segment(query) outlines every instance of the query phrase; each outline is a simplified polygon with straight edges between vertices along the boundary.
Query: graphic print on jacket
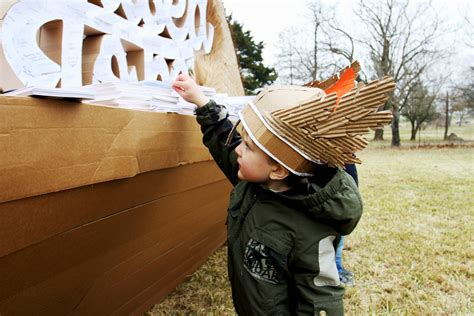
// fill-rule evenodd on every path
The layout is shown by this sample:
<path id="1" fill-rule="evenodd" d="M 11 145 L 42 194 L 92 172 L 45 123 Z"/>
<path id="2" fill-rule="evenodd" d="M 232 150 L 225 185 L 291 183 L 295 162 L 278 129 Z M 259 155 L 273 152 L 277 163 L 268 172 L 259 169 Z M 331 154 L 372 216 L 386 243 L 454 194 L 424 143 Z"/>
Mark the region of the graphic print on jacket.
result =
<path id="1" fill-rule="evenodd" d="M 244 267 L 252 276 L 260 280 L 273 284 L 278 284 L 281 280 L 283 276 L 283 273 L 286 262 L 286 257 L 252 238 L 251 237 L 245 249 L 244 258 Z"/>

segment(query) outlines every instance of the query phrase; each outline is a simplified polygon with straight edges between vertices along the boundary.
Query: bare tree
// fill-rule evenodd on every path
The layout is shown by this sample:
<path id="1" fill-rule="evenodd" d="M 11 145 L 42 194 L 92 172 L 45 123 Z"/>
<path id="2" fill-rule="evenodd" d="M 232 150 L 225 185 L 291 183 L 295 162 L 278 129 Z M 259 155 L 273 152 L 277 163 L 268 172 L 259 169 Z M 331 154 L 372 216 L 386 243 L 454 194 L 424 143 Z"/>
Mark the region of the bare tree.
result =
<path id="1" fill-rule="evenodd" d="M 312 0 L 308 5 L 308 10 L 306 16 L 306 22 L 304 27 L 298 29 L 294 28 L 283 31 L 279 35 L 278 56 L 278 63 L 276 66 L 280 74 L 283 74 L 281 79 L 287 83 L 305 83 L 309 81 L 325 79 L 350 63 L 353 59 L 352 57 L 349 62 L 337 63 L 334 55 L 329 48 L 329 38 L 334 37 L 334 34 L 329 35 L 328 31 L 331 23 L 334 23 L 334 16 L 333 12 L 334 8 L 318 0 Z"/>
<path id="2" fill-rule="evenodd" d="M 422 77 L 435 62 L 441 58 L 440 50 L 436 46 L 436 41 L 440 34 L 440 23 L 436 14 L 429 3 L 411 3 L 407 0 L 387 0 L 383 1 L 369 0 L 361 0 L 356 12 L 365 26 L 366 32 L 361 38 L 361 42 L 369 49 L 373 73 L 378 77 L 387 75 L 392 76 L 397 84 L 394 94 L 388 100 L 384 108 L 392 110 L 394 117 L 392 123 L 392 146 L 400 146 L 399 126 L 400 112 L 408 103 L 417 86 Z M 383 139 L 383 131 L 376 133 L 376 139 Z"/>
<path id="3" fill-rule="evenodd" d="M 474 111 L 474 67 L 469 67 L 468 71 L 464 75 L 465 80 L 454 87 L 454 91 L 453 92 L 454 96 L 452 104 L 452 111 L 458 113 L 459 115 L 458 125 L 461 126 L 464 120 L 466 114 Z"/>
<path id="4" fill-rule="evenodd" d="M 323 46 L 327 37 L 327 33 L 326 29 L 334 18 L 333 7 L 326 5 L 324 7 L 320 0 L 314 0 L 308 3 L 308 15 L 312 32 L 312 44 L 309 48 L 309 54 L 307 54 L 307 68 L 311 76 L 306 81 L 313 80 L 322 79 L 323 72 L 329 67 L 328 63 L 323 61 L 320 57 L 328 51 Z"/>
<path id="5" fill-rule="evenodd" d="M 297 35 L 293 33 L 294 38 L 285 47 L 293 53 L 280 54 L 287 60 L 291 56 L 291 68 L 296 74 L 292 78 L 298 77 L 300 81 L 321 80 L 349 64 L 355 59 L 363 59 L 367 61 L 363 78 L 376 79 L 387 75 L 393 77 L 398 86 L 383 108 L 392 110 L 394 117 L 392 124 L 392 146 L 400 146 L 399 122 L 401 110 L 411 102 L 411 97 L 419 84 L 433 68 L 436 63 L 444 57 L 443 52 L 437 45 L 443 26 L 435 11 L 428 2 L 411 2 L 407 0 L 359 0 L 354 13 L 354 23 L 348 26 L 340 21 L 332 8 L 318 0 L 314 0 L 308 5 L 309 21 L 305 29 L 299 30 L 299 34 L 305 37 L 304 45 L 295 45 Z M 383 129 L 375 133 L 375 139 L 383 139 Z M 281 58 L 278 63 L 286 64 Z"/>
<path id="6" fill-rule="evenodd" d="M 474 48 L 474 34 L 473 36 L 472 31 L 474 28 L 474 20 L 472 17 L 471 7 L 470 6 L 465 10 L 464 15 L 464 23 L 465 25 L 463 29 L 464 29 L 465 37 L 465 45 L 470 48 Z"/>
<path id="7" fill-rule="evenodd" d="M 297 41 L 299 32 L 296 28 L 291 28 L 284 31 L 279 34 L 279 41 L 276 47 L 278 51 L 277 57 L 279 61 L 275 67 L 277 68 L 279 75 L 279 79 L 283 81 L 292 85 L 296 83 L 294 82 L 299 79 L 299 70 L 298 63 L 300 58 L 297 47 Z"/>
<path id="8" fill-rule="evenodd" d="M 429 91 L 429 89 L 422 81 L 418 81 L 415 87 L 413 92 L 410 96 L 408 101 L 406 105 L 401 112 L 401 115 L 407 118 L 411 125 L 411 135 L 410 140 L 414 141 L 423 124 L 428 123 L 435 119 L 439 114 L 436 109 L 436 92 Z"/>

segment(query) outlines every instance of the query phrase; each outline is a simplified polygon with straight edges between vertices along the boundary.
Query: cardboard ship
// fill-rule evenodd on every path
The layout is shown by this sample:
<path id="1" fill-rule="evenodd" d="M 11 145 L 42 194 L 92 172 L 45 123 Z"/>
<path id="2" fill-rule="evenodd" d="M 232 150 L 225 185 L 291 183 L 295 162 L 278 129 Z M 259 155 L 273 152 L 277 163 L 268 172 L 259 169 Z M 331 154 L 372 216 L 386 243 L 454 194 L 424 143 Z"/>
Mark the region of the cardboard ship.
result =
<path id="1" fill-rule="evenodd" d="M 25 97 L 6 97 L 0 95 L 0 146 L 2 154 L 0 160 L 0 315 L 142 315 L 200 266 L 212 252 L 223 244 L 226 238 L 225 221 L 230 186 L 202 144 L 199 126 L 192 116 L 141 111 L 84 104 L 79 102 Z M 222 4 L 219 0 L 209 0 L 206 7 L 207 21 L 215 27 L 211 53 L 195 56 L 194 75 L 199 83 L 233 95 L 243 95 L 236 59 Z M 0 56 L 0 85 L 4 90 L 22 86 L 4 55 Z M 139 61 L 135 63 L 138 77 L 146 75 Z M 131 59 L 141 55 L 130 53 Z M 9 8 L 2 2 L 2 11 Z M 98 4 L 102 1 L 89 1 Z"/>

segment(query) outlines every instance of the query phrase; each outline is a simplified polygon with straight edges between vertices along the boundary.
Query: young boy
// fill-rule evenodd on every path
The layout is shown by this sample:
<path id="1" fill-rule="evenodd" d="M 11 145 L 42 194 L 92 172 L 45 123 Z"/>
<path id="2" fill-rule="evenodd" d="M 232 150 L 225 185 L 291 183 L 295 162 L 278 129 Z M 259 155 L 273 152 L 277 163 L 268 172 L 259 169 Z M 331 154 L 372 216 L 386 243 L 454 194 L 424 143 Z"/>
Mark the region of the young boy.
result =
<path id="1" fill-rule="evenodd" d="M 209 149 L 216 162 L 234 186 L 229 203 L 227 224 L 228 234 L 228 271 L 236 313 L 243 315 L 286 315 L 303 314 L 318 315 L 323 310 L 329 315 L 342 315 L 344 289 L 341 285 L 335 261 L 335 250 L 341 235 L 349 234 L 356 226 L 362 212 L 362 202 L 355 182 L 344 170 L 316 164 L 303 157 L 299 151 L 289 153 L 292 149 L 289 143 L 274 145 L 282 140 L 281 135 L 265 134 L 256 125 L 270 122 L 265 119 L 257 120 L 244 110 L 240 116 L 244 127 L 242 138 L 233 132 L 233 125 L 227 118 L 226 109 L 203 95 L 194 81 L 188 75 L 180 75 L 173 84 L 174 89 L 186 100 L 197 105 L 196 114 L 203 133 L 203 142 Z M 274 101 L 281 101 L 281 94 L 267 94 L 257 98 L 252 108 L 260 108 L 260 115 Z M 300 100 L 319 93 L 318 89 L 302 88 Z"/>

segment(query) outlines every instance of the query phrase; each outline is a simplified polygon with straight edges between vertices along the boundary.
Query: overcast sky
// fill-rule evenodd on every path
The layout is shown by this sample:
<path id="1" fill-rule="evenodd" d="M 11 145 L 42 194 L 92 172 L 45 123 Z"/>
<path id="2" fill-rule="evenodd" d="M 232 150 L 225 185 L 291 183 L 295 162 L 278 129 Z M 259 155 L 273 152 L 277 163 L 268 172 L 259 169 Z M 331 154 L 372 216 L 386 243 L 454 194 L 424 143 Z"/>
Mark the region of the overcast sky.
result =
<path id="1" fill-rule="evenodd" d="M 245 30 L 250 30 L 255 40 L 265 42 L 265 49 L 263 54 L 264 62 L 268 65 L 273 65 L 276 61 L 276 57 L 275 44 L 281 31 L 291 26 L 301 25 L 304 20 L 305 8 L 309 0 L 223 0 L 224 6 L 226 10 L 226 14 L 232 14 L 234 19 L 242 23 Z M 465 11 L 474 14 L 472 0 L 433 0 L 433 5 L 437 11 L 444 15 L 452 23 L 460 22 Z M 340 0 L 322 0 L 335 4 L 339 14 L 346 16 L 352 12 L 351 5 L 356 1 Z M 473 64 L 474 56 L 474 50 L 470 49 L 463 52 L 458 60 L 463 64 L 468 63 Z M 465 34 L 456 33 L 450 41 L 460 42 Z"/>

